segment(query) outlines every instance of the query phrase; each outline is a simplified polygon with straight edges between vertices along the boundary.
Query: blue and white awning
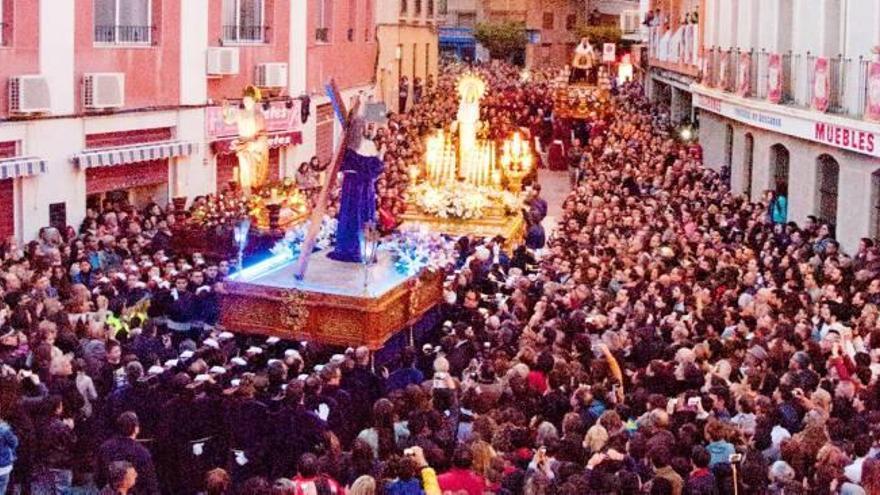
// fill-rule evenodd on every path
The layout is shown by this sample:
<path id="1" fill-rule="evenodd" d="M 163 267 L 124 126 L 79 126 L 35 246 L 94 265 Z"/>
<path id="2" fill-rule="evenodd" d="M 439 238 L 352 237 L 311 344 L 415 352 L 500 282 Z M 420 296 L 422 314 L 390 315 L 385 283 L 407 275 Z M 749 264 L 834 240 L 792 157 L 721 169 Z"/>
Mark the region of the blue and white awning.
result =
<path id="1" fill-rule="evenodd" d="M 163 142 L 101 149 L 84 152 L 73 156 L 72 161 L 82 168 L 114 166 L 192 155 L 198 152 L 198 143 L 192 142 L 176 141 L 172 142 Z"/>
<path id="2" fill-rule="evenodd" d="M 48 170 L 47 161 L 36 157 L 19 157 L 17 158 L 0 160 L 0 180 L 21 177 L 31 176 L 44 173 Z"/>

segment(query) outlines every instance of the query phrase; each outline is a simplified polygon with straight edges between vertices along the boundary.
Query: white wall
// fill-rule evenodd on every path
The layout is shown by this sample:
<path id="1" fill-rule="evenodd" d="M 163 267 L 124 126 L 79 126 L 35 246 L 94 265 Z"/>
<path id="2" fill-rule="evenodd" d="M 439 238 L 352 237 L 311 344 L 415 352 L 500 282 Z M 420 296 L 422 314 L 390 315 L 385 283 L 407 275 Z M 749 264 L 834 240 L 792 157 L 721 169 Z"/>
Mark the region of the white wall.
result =
<path id="1" fill-rule="evenodd" d="M 74 79 L 74 35 L 75 17 L 74 0 L 39 0 L 39 49 L 40 73 L 46 76 L 51 98 L 51 115 L 72 115 L 75 110 L 75 104 L 79 86 Z"/>
<path id="2" fill-rule="evenodd" d="M 21 181 L 22 199 L 22 208 L 19 212 L 20 222 L 18 232 L 22 240 L 30 240 L 36 237 L 40 228 L 47 225 L 49 221 L 49 203 L 66 202 L 67 224 L 78 226 L 85 214 L 85 173 L 70 161 L 72 155 L 82 150 L 84 145 L 82 119 L 58 119 L 56 120 L 39 120 L 28 123 L 26 128 L 25 147 L 29 153 L 39 156 L 48 161 L 48 173 Z"/>
<path id="3" fill-rule="evenodd" d="M 180 101 L 182 105 L 194 105 L 205 104 L 207 97 L 207 85 L 206 60 L 208 41 L 208 0 L 187 0 L 180 2 L 180 45 Z"/>
<path id="4" fill-rule="evenodd" d="M 202 144 L 194 155 L 186 157 L 180 157 L 172 161 L 169 184 L 171 197 L 186 196 L 191 200 L 198 195 L 213 193 L 216 187 L 216 169 L 212 162 L 206 158 L 209 153 L 205 130 L 205 111 L 200 108 L 179 111 L 176 133 L 177 140 L 198 142 Z"/>
<path id="5" fill-rule="evenodd" d="M 840 165 L 837 226 L 837 237 L 845 251 L 852 252 L 857 248 L 859 239 L 870 235 L 871 230 L 872 198 L 872 174 L 880 169 L 880 161 L 865 155 L 861 155 L 745 125 L 706 111 L 700 111 L 700 142 L 703 148 L 705 166 L 719 171 L 724 162 L 726 125 L 731 124 L 734 130 L 734 143 L 731 176 L 732 190 L 737 193 L 744 192 L 745 134 L 750 132 L 755 138 L 752 178 L 752 200 L 760 199 L 762 193 L 773 186 L 771 164 L 772 155 L 770 148 L 777 143 L 785 146 L 790 151 L 790 161 L 788 191 L 788 215 L 790 220 L 803 224 L 809 215 L 816 215 L 818 206 L 817 159 L 822 153 L 834 157 Z"/>

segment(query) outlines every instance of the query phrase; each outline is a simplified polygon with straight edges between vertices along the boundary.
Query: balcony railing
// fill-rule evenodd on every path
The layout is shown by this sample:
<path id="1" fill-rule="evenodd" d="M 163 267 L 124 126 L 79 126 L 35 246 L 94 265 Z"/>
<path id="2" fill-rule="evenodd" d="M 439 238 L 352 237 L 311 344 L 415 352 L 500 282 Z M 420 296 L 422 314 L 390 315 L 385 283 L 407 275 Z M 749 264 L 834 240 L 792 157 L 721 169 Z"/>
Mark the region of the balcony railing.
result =
<path id="1" fill-rule="evenodd" d="M 152 44 L 155 39 L 154 32 L 155 26 L 112 25 L 108 26 L 103 26 L 97 25 L 94 30 L 95 43 L 112 44 L 123 44 L 146 45 Z"/>
<path id="2" fill-rule="evenodd" d="M 779 56 L 777 71 L 779 88 L 778 103 L 802 107 L 812 107 L 814 98 L 817 56 L 808 52 L 803 54 L 787 53 L 773 55 L 763 50 L 744 52 L 738 49 L 725 49 L 714 47 L 703 52 L 704 63 L 701 81 L 703 85 L 757 99 L 770 99 L 771 57 Z M 869 61 L 861 57 L 856 60 L 839 55 L 827 58 L 828 85 L 827 90 L 827 112 L 858 118 L 863 117 L 868 99 L 868 75 Z M 743 68 L 743 64 L 749 64 L 747 71 Z M 747 75 L 748 81 L 742 82 Z"/>
<path id="3" fill-rule="evenodd" d="M 322 28 L 317 28 L 315 32 L 315 40 L 318 42 L 329 43 L 330 37 L 330 30 L 326 26 Z"/>
<path id="4" fill-rule="evenodd" d="M 260 44 L 268 42 L 269 26 L 261 25 L 224 25 L 222 28 L 223 41 L 226 43 L 255 43 Z"/>

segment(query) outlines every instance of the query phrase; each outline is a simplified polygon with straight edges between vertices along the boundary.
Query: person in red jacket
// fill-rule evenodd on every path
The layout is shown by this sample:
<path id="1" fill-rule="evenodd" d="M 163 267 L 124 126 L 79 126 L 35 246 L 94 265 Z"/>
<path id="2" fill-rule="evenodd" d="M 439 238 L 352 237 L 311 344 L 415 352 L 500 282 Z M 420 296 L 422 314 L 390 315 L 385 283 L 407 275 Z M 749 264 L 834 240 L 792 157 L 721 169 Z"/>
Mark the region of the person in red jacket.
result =
<path id="1" fill-rule="evenodd" d="M 472 495 L 483 495 L 486 485 L 484 478 L 472 470 L 473 458 L 471 450 L 463 445 L 459 445 L 454 452 L 452 461 L 453 467 L 448 471 L 438 476 L 438 483 L 443 494 L 450 493 Z"/>

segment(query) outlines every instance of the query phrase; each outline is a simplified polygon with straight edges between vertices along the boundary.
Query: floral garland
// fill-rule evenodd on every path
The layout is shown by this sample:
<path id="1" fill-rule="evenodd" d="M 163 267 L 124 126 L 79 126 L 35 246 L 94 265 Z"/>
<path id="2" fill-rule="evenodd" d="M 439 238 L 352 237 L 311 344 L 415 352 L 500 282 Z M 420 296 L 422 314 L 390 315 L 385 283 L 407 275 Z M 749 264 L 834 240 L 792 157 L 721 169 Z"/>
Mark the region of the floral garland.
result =
<path id="1" fill-rule="evenodd" d="M 416 205 L 423 213 L 441 218 L 452 218 L 466 220 L 482 218 L 487 208 L 493 205 L 499 205 L 504 208 L 506 213 L 516 212 L 522 205 L 522 200 L 518 195 L 508 191 L 485 187 L 479 187 L 466 183 L 458 183 L 446 186 L 437 186 L 424 182 L 414 187 L 411 194 L 415 199 Z"/>
<path id="2" fill-rule="evenodd" d="M 412 276 L 426 269 L 433 272 L 438 271 L 443 271 L 454 265 L 457 258 L 455 243 L 443 235 L 431 232 L 426 230 L 414 230 L 397 232 L 383 242 L 383 248 L 389 252 L 394 260 L 395 269 L 403 275 Z"/>
<path id="3" fill-rule="evenodd" d="M 306 237 L 311 220 L 309 220 L 286 232 L 284 237 L 275 244 L 270 250 L 273 255 L 291 259 L 298 257 L 301 251 L 301 246 Z M 329 248 L 334 242 L 337 228 L 337 220 L 326 215 L 322 221 L 320 231 L 316 239 L 315 245 L 315 249 L 318 250 Z"/>

